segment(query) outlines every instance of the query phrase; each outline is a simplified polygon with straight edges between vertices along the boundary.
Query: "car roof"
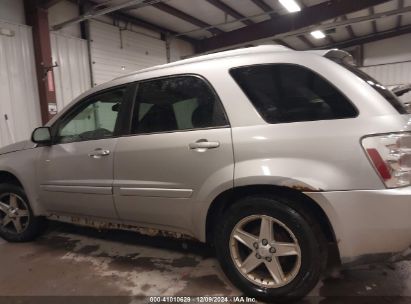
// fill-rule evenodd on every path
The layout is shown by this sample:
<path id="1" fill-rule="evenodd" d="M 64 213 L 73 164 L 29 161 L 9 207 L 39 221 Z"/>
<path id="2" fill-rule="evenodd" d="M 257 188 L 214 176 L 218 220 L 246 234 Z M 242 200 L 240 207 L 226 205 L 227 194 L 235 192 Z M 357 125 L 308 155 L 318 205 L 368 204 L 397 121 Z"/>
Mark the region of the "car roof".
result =
<path id="1" fill-rule="evenodd" d="M 284 46 L 278 45 L 259 45 L 261 46 L 250 47 L 219 52 L 203 55 L 181 60 L 170 63 L 159 65 L 144 69 L 133 72 L 119 77 L 112 80 L 117 80 L 129 77 L 130 76 L 154 71 L 168 68 L 188 65 L 196 63 L 209 61 L 219 59 L 224 59 L 233 57 L 237 56 L 241 56 L 263 54 L 267 54 L 275 52 L 296 52 L 296 51 Z"/>
<path id="2" fill-rule="evenodd" d="M 319 50 L 297 51 L 287 47 L 280 45 L 259 45 L 261 46 L 256 46 L 237 49 L 224 51 L 203 55 L 197 56 L 190 58 L 177 61 L 170 63 L 159 65 L 154 66 L 149 68 L 139 70 L 116 78 L 109 82 L 112 82 L 126 78 L 134 75 L 138 75 L 154 71 L 175 67 L 180 67 L 201 62 L 206 62 L 208 61 L 222 59 L 222 60 L 227 59 L 234 57 L 241 56 L 256 55 L 260 55 L 284 52 L 289 52 L 298 53 L 296 52 L 309 53 L 314 54 L 320 56 L 335 56 L 335 54 L 339 54 L 339 56 L 351 56 L 346 52 L 341 50 L 335 49 Z"/>

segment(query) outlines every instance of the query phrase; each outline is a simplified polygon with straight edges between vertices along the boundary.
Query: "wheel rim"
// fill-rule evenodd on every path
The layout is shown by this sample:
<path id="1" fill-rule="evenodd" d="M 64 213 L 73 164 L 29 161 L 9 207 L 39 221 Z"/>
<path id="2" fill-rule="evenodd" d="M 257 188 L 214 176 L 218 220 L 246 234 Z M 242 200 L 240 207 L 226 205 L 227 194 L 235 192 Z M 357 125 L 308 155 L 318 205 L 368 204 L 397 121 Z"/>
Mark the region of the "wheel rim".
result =
<path id="1" fill-rule="evenodd" d="M 0 229 L 4 230 L 10 233 L 16 234 L 20 234 L 25 231 L 29 223 L 30 215 L 27 203 L 19 196 L 13 193 L 4 193 L 0 195 Z"/>
<path id="2" fill-rule="evenodd" d="M 301 266 L 301 250 L 297 239 L 291 230 L 282 222 L 272 217 L 264 215 L 252 215 L 241 220 L 234 228 L 230 237 L 230 251 L 231 257 L 238 271 L 248 280 L 254 284 L 266 288 L 278 288 L 287 285 L 295 278 L 299 271 Z"/>

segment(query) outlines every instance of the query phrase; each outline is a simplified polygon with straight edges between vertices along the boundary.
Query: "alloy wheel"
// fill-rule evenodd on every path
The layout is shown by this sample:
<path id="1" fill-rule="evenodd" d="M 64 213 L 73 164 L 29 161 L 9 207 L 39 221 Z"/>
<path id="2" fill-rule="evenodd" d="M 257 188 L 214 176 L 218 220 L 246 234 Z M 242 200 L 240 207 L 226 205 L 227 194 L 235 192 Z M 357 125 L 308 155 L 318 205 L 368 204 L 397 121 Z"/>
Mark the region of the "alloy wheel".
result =
<path id="1" fill-rule="evenodd" d="M 19 196 L 13 193 L 4 193 L 0 195 L 0 228 L 10 233 L 16 234 L 20 234 L 25 231 L 29 223 L 30 218 L 30 214 L 27 203 Z"/>
<path id="2" fill-rule="evenodd" d="M 234 228 L 230 237 L 230 251 L 231 257 L 238 271 L 248 280 L 254 284 L 266 288 L 278 288 L 289 284 L 297 275 L 301 266 L 301 250 L 297 239 L 291 230 L 282 222 L 272 217 L 265 215 L 253 215 L 242 219 Z"/>

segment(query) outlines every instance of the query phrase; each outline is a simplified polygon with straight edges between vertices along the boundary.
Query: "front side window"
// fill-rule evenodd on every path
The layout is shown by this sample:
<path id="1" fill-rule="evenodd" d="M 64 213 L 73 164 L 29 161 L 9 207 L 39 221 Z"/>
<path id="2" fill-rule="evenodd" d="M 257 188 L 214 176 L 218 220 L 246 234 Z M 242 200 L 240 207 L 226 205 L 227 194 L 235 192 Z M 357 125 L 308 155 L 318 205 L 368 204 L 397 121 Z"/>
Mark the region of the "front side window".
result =
<path id="1" fill-rule="evenodd" d="M 125 88 L 119 88 L 96 95 L 81 103 L 81 105 L 68 115 L 58 127 L 56 134 L 56 143 L 66 143 L 79 141 L 103 139 L 113 137 L 120 107 L 124 97 Z"/>
<path id="2" fill-rule="evenodd" d="M 267 123 L 284 123 L 306 121 L 338 119 L 355 117 L 359 114 L 352 104 L 333 86 L 326 80 L 312 71 L 304 67 L 290 64 L 267 64 L 235 68 L 230 71 L 232 76 Z"/>
<path id="3" fill-rule="evenodd" d="M 228 125 L 226 117 L 221 104 L 217 97 L 205 81 L 198 77 L 192 76 L 180 76 L 168 78 L 148 81 L 143 82 L 139 84 L 132 124 L 132 134 L 152 133 L 215 127 L 220 127 Z"/>

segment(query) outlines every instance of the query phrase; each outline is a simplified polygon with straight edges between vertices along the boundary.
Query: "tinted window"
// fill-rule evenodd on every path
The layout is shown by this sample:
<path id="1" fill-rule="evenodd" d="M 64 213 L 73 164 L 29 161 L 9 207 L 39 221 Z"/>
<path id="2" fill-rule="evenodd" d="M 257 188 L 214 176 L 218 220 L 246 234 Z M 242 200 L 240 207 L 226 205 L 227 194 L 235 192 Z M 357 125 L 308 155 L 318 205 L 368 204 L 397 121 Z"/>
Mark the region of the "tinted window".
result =
<path id="1" fill-rule="evenodd" d="M 182 76 L 143 82 L 139 84 L 132 126 L 132 133 L 143 133 L 164 132 L 180 130 L 226 126 L 227 122 L 222 106 L 214 93 L 210 88 L 202 79 L 192 76 Z"/>
<path id="2" fill-rule="evenodd" d="M 231 74 L 253 104 L 263 118 L 270 123 L 279 123 L 321 120 L 348 118 L 357 116 L 357 111 L 349 101 L 334 87 L 327 81 L 312 71 L 300 66 L 288 64 L 273 64 L 271 65 L 260 65 L 237 68 L 231 70 Z"/>
<path id="3" fill-rule="evenodd" d="M 57 132 L 57 142 L 65 143 L 77 141 L 92 140 L 108 138 L 113 136 L 117 120 L 119 108 L 123 100 L 125 89 L 121 88 L 122 89 L 117 89 L 97 95 L 81 103 L 81 105 L 68 115 L 59 126 Z"/>

